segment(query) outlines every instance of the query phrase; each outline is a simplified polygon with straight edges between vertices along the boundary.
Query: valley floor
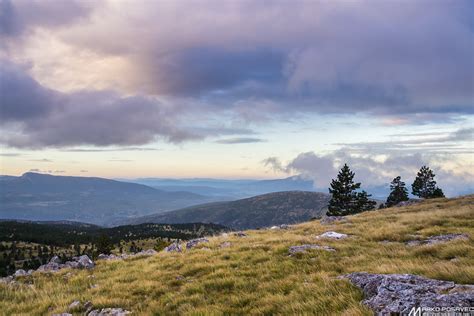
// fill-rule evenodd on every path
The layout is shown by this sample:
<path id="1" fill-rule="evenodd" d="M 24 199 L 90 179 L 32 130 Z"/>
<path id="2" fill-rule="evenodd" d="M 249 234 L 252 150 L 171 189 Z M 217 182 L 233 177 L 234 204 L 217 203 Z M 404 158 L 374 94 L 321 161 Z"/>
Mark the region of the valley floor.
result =
<path id="1" fill-rule="evenodd" d="M 180 253 L 160 253 L 151 257 L 112 261 L 99 261 L 93 270 L 63 270 L 54 274 L 35 273 L 11 285 L 0 284 L 0 313 L 7 315 L 48 315 L 65 312 L 74 300 L 91 301 L 95 308 L 118 307 L 131 311 L 133 315 L 234 314 L 261 314 L 372 315 L 371 310 L 361 304 L 363 293 L 348 281 L 337 277 L 347 273 L 364 271 L 374 273 L 408 273 L 464 284 L 474 284 L 474 195 L 456 199 L 437 199 L 406 207 L 367 212 L 350 217 L 348 222 L 323 225 L 317 220 L 293 226 L 289 229 L 246 231 L 246 238 L 232 235 L 209 238 L 210 242 Z M 408 241 L 447 233 L 464 233 L 471 237 L 432 245 L 407 245 Z M 337 251 L 313 250 L 289 256 L 288 247 L 303 244 L 329 245 Z M 349 238 L 338 240 L 318 239 L 314 237 L 328 231 L 349 234 Z M 76 310 L 77 316 L 85 311 Z"/>

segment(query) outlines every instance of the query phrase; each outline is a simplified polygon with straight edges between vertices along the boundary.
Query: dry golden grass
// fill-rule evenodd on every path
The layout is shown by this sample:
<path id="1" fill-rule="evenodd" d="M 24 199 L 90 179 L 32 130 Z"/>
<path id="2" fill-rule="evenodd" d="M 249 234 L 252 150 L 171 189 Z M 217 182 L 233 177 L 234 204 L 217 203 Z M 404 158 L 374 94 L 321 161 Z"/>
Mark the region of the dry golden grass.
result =
<path id="1" fill-rule="evenodd" d="M 109 307 L 121 307 L 140 315 L 213 315 L 232 314 L 241 315 L 254 314 L 273 315 L 305 314 L 328 315 L 371 315 L 370 310 L 360 304 L 362 293 L 347 281 L 338 279 L 338 275 L 358 271 L 364 271 L 376 273 L 413 273 L 432 278 L 474 284 L 474 195 L 455 199 L 438 199 L 403 208 L 394 208 L 360 214 L 350 218 L 350 222 L 324 226 L 317 221 L 300 224 L 289 230 L 263 230 L 247 231 L 248 237 L 212 237 L 210 243 L 183 253 L 160 253 L 156 256 L 111 262 L 99 261 L 96 268 L 91 271 L 65 270 L 55 274 L 39 274 L 23 279 L 15 286 L 0 285 L 0 313 L 7 315 L 47 315 L 66 311 L 68 306 L 73 300 L 92 301 L 96 308 Z M 409 247 L 404 244 L 416 235 L 425 237 L 446 233 L 468 233 L 471 240 L 458 240 L 436 245 Z M 290 257 L 288 253 L 288 246 L 313 243 L 335 247 L 336 252 L 316 250 Z M 348 239 L 336 241 L 317 240 L 313 237 L 329 230 L 333 230 L 352 235 Z M 227 249 L 218 247 L 224 241 L 230 241 L 233 245 Z"/>

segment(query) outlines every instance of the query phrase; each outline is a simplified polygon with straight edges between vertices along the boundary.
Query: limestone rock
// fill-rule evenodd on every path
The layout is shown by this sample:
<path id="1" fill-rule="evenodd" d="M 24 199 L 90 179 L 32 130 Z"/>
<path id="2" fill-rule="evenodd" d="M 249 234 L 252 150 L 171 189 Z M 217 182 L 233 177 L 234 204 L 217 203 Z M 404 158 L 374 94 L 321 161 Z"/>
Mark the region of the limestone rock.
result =
<path id="1" fill-rule="evenodd" d="M 443 235 L 440 235 L 432 236 L 426 239 L 422 240 L 412 240 L 407 242 L 407 245 L 411 246 L 424 245 L 431 245 L 450 241 L 460 239 L 464 240 L 468 240 L 469 239 L 469 235 L 465 234 L 447 234 Z"/>
<path id="2" fill-rule="evenodd" d="M 319 238 L 336 239 L 343 239 L 348 237 L 348 235 L 347 234 L 339 233 L 332 231 L 328 231 L 316 237 L 316 238 L 321 239 Z"/>
<path id="3" fill-rule="evenodd" d="M 419 276 L 407 274 L 371 274 L 364 272 L 352 273 L 344 276 L 363 291 L 365 296 L 363 303 L 372 309 L 378 315 L 387 315 L 399 313 L 404 314 L 408 314 L 413 307 L 465 307 L 474 306 L 474 285 L 458 285 L 453 282 L 430 279 Z"/>
<path id="4" fill-rule="evenodd" d="M 291 255 L 293 255 L 297 253 L 305 252 L 310 249 L 319 249 L 329 251 L 335 251 L 335 249 L 331 247 L 327 246 L 323 246 L 314 244 L 306 244 L 302 245 L 296 246 L 291 246 L 289 249 L 290 256 Z"/>
<path id="5" fill-rule="evenodd" d="M 78 309 L 81 307 L 81 302 L 78 300 L 73 301 L 68 307 L 69 312 L 70 311 Z"/>
<path id="6" fill-rule="evenodd" d="M 89 312 L 88 316 L 122 316 L 126 315 L 131 314 L 131 312 L 123 309 L 121 308 L 104 308 L 100 310 L 97 309 L 90 312 Z"/>
<path id="7" fill-rule="evenodd" d="M 231 246 L 231 243 L 227 241 L 222 243 L 218 246 L 221 248 L 227 248 Z"/>
<path id="8" fill-rule="evenodd" d="M 164 249 L 166 253 L 167 252 L 182 252 L 182 248 L 180 244 L 178 243 L 174 243 Z"/>
<path id="9" fill-rule="evenodd" d="M 201 243 L 208 243 L 209 241 L 208 239 L 204 238 L 197 238 L 199 239 L 195 239 L 189 240 L 186 244 L 186 249 L 191 249 L 197 245 Z"/>

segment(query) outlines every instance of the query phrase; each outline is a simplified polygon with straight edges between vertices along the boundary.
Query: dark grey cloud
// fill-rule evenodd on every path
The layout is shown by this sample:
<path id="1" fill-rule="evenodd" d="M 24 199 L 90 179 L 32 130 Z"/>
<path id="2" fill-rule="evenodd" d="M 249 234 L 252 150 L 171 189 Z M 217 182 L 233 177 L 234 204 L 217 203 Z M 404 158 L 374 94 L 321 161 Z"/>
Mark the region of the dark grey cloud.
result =
<path id="1" fill-rule="evenodd" d="M 259 138 L 237 137 L 239 138 L 230 138 L 217 140 L 216 143 L 223 144 L 241 144 L 254 143 L 258 143 L 265 142 L 266 140 Z"/>
<path id="2" fill-rule="evenodd" d="M 344 2 L 319 2 L 297 1 L 290 4 L 283 1 L 263 4 L 247 1 L 232 4 L 215 1 L 203 1 L 198 8 L 182 3 L 156 2 L 142 2 L 142 10 L 134 10 L 134 19 L 121 20 L 114 10 L 98 10 L 91 23 L 77 26 L 70 31 L 65 41 L 80 48 L 86 48 L 107 56 L 119 56 L 130 61 L 131 70 L 126 77 L 128 86 L 136 91 L 180 97 L 187 96 L 245 115 L 247 119 L 261 119 L 272 103 L 272 118 L 307 112 L 348 114 L 362 112 L 378 116 L 404 116 L 410 124 L 437 121 L 446 122 L 459 114 L 473 114 L 474 60 L 472 2 L 463 0 L 448 4 L 443 0 L 427 1 L 422 0 L 414 2 L 364 1 L 356 3 Z M 109 36 L 111 30 L 121 31 L 121 42 Z M 135 2 L 122 2 L 122 10 L 130 11 L 130 6 L 136 7 Z M 176 11 L 181 18 L 175 19 Z"/>
<path id="3" fill-rule="evenodd" d="M 54 28 L 71 24 L 82 18 L 86 17 L 91 12 L 93 2 L 88 0 L 83 0 L 79 1 L 73 0 L 64 1 L 48 0 L 0 0 L 0 35 L 8 37 L 17 37 L 23 33 L 28 31 L 36 27 Z"/>
<path id="4" fill-rule="evenodd" d="M 139 145 L 147 144 L 159 138 L 170 142 L 177 143 L 187 140 L 199 140 L 211 135 L 216 136 L 249 133 L 249 130 L 220 126 L 211 126 L 201 127 L 179 121 L 185 116 L 180 115 L 182 111 L 178 106 L 166 106 L 154 97 L 136 96 L 121 97 L 115 93 L 107 91 L 83 91 L 67 94 L 45 88 L 24 73 L 24 69 L 2 60 L 2 78 L 1 93 L 2 101 L 0 126 L 10 131 L 0 137 L 0 141 L 8 146 L 28 148 L 55 147 L 68 147 L 82 145 L 109 146 L 116 145 L 120 146 Z M 139 148 L 129 147 L 135 150 Z"/>

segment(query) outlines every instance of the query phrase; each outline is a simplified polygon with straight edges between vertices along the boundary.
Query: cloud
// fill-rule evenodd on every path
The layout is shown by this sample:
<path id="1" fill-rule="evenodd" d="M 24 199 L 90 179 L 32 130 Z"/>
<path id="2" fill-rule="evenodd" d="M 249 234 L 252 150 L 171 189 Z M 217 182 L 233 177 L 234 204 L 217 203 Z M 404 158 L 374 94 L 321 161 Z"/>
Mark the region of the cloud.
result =
<path id="1" fill-rule="evenodd" d="M 454 169 L 448 167 L 445 161 L 453 161 L 450 155 L 433 154 L 429 155 L 415 154 L 391 154 L 382 159 L 374 155 L 367 154 L 363 156 L 342 150 L 338 150 L 328 154 L 320 155 L 313 152 L 301 153 L 287 163 L 282 163 L 277 157 L 270 157 L 263 161 L 264 165 L 277 172 L 296 173 L 313 180 L 315 187 L 320 190 L 325 190 L 336 176 L 342 165 L 346 162 L 356 174 L 355 181 L 362 182 L 362 188 L 376 189 L 381 186 L 386 188 L 394 177 L 399 175 L 410 185 L 420 167 L 428 164 L 435 172 L 438 183 L 449 197 L 461 194 L 474 193 L 474 188 L 472 181 L 474 174 L 472 170 L 472 162 L 458 161 Z"/>
<path id="2" fill-rule="evenodd" d="M 59 6 L 53 1 L 30 7 L 21 2 L 8 4 L 20 16 L 32 16 L 30 28 L 37 27 L 47 28 L 55 38 L 92 58 L 103 60 L 120 60 L 123 67 L 121 75 L 106 72 L 83 75 L 76 72 L 62 82 L 79 81 L 88 86 L 92 83 L 110 87 L 120 87 L 122 93 L 160 95 L 178 98 L 193 97 L 197 107 L 202 100 L 221 108 L 232 109 L 237 115 L 248 112 L 239 110 L 243 107 L 254 108 L 252 117 L 261 117 L 269 101 L 273 106 L 275 115 L 313 112 L 350 114 L 357 111 L 384 117 L 397 117 L 386 122 L 407 121 L 406 116 L 417 114 L 416 120 L 408 119 L 409 124 L 415 124 L 419 121 L 445 120 L 460 114 L 472 114 L 474 72 L 472 37 L 472 2 L 461 0 L 447 6 L 445 1 L 419 1 L 400 4 L 385 1 L 335 2 L 278 1 L 264 4 L 246 1 L 228 3 L 210 0 L 200 2 L 200 6 L 191 6 L 187 3 L 154 1 L 88 2 L 72 2 Z M 121 34 L 119 40 L 109 34 Z"/>
<path id="3" fill-rule="evenodd" d="M 0 156 L 3 157 L 18 157 L 23 155 L 19 153 L 18 153 L 0 153 Z"/>
<path id="4" fill-rule="evenodd" d="M 188 140 L 199 140 L 211 135 L 215 136 L 250 132 L 246 130 L 215 126 L 197 127 L 180 121 L 184 116 L 177 106 L 170 107 L 154 97 L 136 96 L 122 97 L 113 92 L 107 91 L 80 91 L 67 94 L 45 88 L 24 73 L 24 69 L 10 63 L 3 61 L 1 65 L 2 77 L 2 83 L 0 93 L 2 97 L 1 117 L 0 126 L 7 130 L 0 140 L 8 146 L 22 148 L 60 147 L 87 145 L 104 146 L 120 145 L 125 146 L 146 144 L 160 138 L 173 143 L 177 143 Z M 186 127 L 179 127 L 182 123 Z"/>
<path id="5" fill-rule="evenodd" d="M 259 138 L 249 138 L 241 137 L 239 138 L 235 138 L 221 139 L 216 141 L 216 143 L 223 144 L 241 144 L 254 143 L 258 143 L 265 142 L 266 140 Z"/>
<path id="6" fill-rule="evenodd" d="M 88 153 L 89 152 L 107 152 L 128 151 L 160 151 L 163 149 L 158 148 L 138 147 L 120 147 L 116 148 L 65 148 L 60 150 L 60 151 L 65 152 L 84 152 Z"/>
<path id="7" fill-rule="evenodd" d="M 91 1 L 85 0 L 78 1 L 74 0 L 66 1 L 44 0 L 0 0 L 0 35 L 8 37 L 17 37 L 21 35 L 25 32 L 30 31 L 36 27 L 54 28 L 63 26 L 77 22 L 78 19 L 85 17 L 91 12 Z"/>
<path id="8" fill-rule="evenodd" d="M 28 161 L 37 162 L 44 162 L 49 163 L 53 162 L 53 161 L 49 159 L 44 158 L 42 159 L 32 159 Z"/>
<path id="9" fill-rule="evenodd" d="M 474 140 L 474 128 L 461 128 L 452 132 L 444 132 L 409 134 L 390 135 L 399 139 L 386 141 L 372 142 L 338 143 L 333 145 L 343 146 L 346 149 L 351 151 L 360 153 L 369 152 L 373 154 L 378 153 L 398 152 L 403 151 L 407 153 L 411 152 L 414 153 L 422 151 L 426 153 L 440 152 L 444 152 L 448 151 L 452 154 L 457 154 L 473 153 L 472 145 Z"/>

